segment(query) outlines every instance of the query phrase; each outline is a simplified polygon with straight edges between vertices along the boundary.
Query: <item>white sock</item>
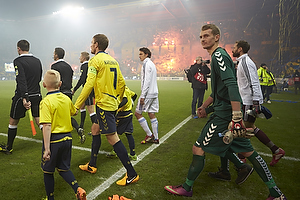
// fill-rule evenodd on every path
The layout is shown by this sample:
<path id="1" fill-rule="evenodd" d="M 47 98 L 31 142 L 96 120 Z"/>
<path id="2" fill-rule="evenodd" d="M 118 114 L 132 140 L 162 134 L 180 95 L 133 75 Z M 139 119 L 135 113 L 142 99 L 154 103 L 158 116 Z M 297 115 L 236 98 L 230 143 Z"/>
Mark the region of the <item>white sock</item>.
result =
<path id="1" fill-rule="evenodd" d="M 143 116 L 142 118 L 138 119 L 139 122 L 144 131 L 146 132 L 147 136 L 152 136 L 152 133 L 148 126 L 147 121 Z"/>
<path id="2" fill-rule="evenodd" d="M 158 122 L 157 118 L 152 118 L 154 119 L 151 119 L 152 130 L 154 135 L 154 138 L 157 139 L 158 139 Z"/>

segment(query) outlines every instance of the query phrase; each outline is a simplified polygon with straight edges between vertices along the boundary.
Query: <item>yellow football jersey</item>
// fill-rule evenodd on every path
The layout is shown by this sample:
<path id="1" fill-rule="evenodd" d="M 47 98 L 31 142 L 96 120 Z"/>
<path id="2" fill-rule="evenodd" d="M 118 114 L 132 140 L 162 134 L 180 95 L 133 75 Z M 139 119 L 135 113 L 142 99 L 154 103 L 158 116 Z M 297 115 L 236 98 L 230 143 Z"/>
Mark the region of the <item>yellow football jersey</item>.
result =
<path id="1" fill-rule="evenodd" d="M 56 92 L 49 92 L 45 98 L 40 102 L 40 122 L 41 124 L 46 123 L 51 123 L 51 133 L 67 133 L 72 131 L 73 129 L 71 122 L 71 116 L 75 114 L 76 110 L 72 102 L 69 97 L 58 91 L 54 91 Z"/>
<path id="2" fill-rule="evenodd" d="M 83 89 L 76 102 L 74 106 L 78 109 L 82 106 L 94 87 L 95 94 L 95 104 L 100 108 L 107 111 L 116 111 L 118 108 L 118 97 L 123 95 L 125 87 L 125 81 L 120 71 L 118 62 L 108 54 L 104 52 L 99 52 L 89 61 L 88 66 L 88 70 L 87 79 Z"/>

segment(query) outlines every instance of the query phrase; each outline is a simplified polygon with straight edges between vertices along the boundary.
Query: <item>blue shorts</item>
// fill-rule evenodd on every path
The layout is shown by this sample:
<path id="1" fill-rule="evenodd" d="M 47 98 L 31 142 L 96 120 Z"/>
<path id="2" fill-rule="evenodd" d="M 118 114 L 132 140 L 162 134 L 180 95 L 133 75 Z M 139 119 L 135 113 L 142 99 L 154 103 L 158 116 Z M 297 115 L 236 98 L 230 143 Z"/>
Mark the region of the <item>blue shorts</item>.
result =
<path id="1" fill-rule="evenodd" d="M 95 123 L 97 123 L 99 126 L 101 134 L 113 134 L 117 132 L 115 116 L 116 115 L 116 111 L 107 111 L 103 110 L 97 106 L 96 105 L 96 109 L 97 119 Z"/>
<path id="2" fill-rule="evenodd" d="M 41 167 L 44 173 L 54 173 L 56 167 L 58 171 L 67 171 L 70 169 L 70 165 L 72 148 L 72 137 L 71 133 L 61 133 L 59 134 L 51 134 L 50 145 L 51 156 L 49 161 L 45 161 L 42 157 L 41 162 Z M 44 149 L 44 142 L 43 144 L 42 151 L 42 155 L 43 157 Z"/>
<path id="3" fill-rule="evenodd" d="M 131 111 L 126 111 L 128 112 L 119 112 L 116 117 L 117 133 L 120 135 L 124 134 L 122 133 L 128 134 L 132 134 L 133 132 L 133 126 L 132 121 L 133 115 Z"/>

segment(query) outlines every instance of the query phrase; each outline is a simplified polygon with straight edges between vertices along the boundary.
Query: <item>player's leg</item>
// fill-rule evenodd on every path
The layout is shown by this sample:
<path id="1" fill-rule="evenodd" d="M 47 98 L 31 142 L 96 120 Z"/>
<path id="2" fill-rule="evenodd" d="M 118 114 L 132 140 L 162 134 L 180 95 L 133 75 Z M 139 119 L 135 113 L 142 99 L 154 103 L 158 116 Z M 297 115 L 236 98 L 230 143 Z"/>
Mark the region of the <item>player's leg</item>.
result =
<path id="1" fill-rule="evenodd" d="M 83 189 L 79 187 L 78 183 L 74 175 L 70 169 L 71 156 L 72 146 L 72 140 L 67 140 L 62 142 L 58 145 L 61 145 L 58 152 L 60 160 L 59 158 L 57 161 L 57 169 L 59 173 L 59 174 L 72 188 L 78 200 L 79 199 L 86 199 L 86 193 Z"/>
<path id="2" fill-rule="evenodd" d="M 135 111 L 135 115 L 139 123 L 143 129 L 145 131 L 146 135 L 145 139 L 140 142 L 143 144 L 153 141 L 154 138 L 152 133 L 148 125 L 147 121 L 143 116 L 142 114 L 143 110 L 143 105 L 140 104 L 140 100 L 139 98 L 138 103 Z"/>
<path id="3" fill-rule="evenodd" d="M 201 107 L 202 103 L 203 105 L 203 100 L 205 92 L 205 89 L 199 89 L 199 94 L 198 99 L 197 108 Z"/>
<path id="4" fill-rule="evenodd" d="M 93 123 L 92 128 L 91 126 L 92 138 L 91 153 L 90 162 L 84 165 L 80 165 L 79 168 L 84 171 L 87 171 L 91 173 L 96 173 L 97 169 L 97 158 L 98 154 L 101 144 L 101 140 L 100 129 L 99 124 Z"/>
<path id="5" fill-rule="evenodd" d="M 119 186 L 120 185 L 124 186 L 138 181 L 139 179 L 139 175 L 137 175 L 137 174 L 131 163 L 126 149 L 124 145 L 120 139 L 119 138 L 117 133 L 116 132 L 113 134 L 106 135 L 108 141 L 113 147 L 118 157 L 125 168 L 127 172 L 124 178 L 116 182 Z"/>
<path id="6" fill-rule="evenodd" d="M 252 163 L 255 170 L 263 181 L 267 186 L 269 190 L 271 198 L 272 197 L 279 197 L 282 195 L 283 195 L 279 188 L 277 186 L 272 176 L 271 172 L 270 172 L 266 163 L 262 157 L 255 151 L 250 152 L 242 153 L 245 157 L 247 157 L 250 162 Z"/>
<path id="7" fill-rule="evenodd" d="M 6 147 L 3 147 L 2 150 L 5 154 L 10 154 L 12 153 L 14 140 L 17 134 L 17 127 L 20 119 L 24 117 L 25 117 L 26 110 L 24 106 L 23 105 L 23 99 L 22 97 L 18 98 L 19 97 L 14 96 L 13 99 L 11 106 L 10 117 L 8 129 L 8 134 L 7 143 Z"/>
<path id="8" fill-rule="evenodd" d="M 197 101 L 199 94 L 198 89 L 192 88 L 193 89 L 193 93 L 191 107 L 192 117 L 196 119 L 197 118 L 198 118 L 196 111 L 196 107 Z"/>
<path id="9" fill-rule="evenodd" d="M 90 115 L 91 122 L 94 123 L 97 117 L 96 118 L 96 114 L 94 110 L 94 105 L 88 105 L 86 106 L 88 111 Z"/>
<path id="10" fill-rule="evenodd" d="M 159 110 L 159 103 L 158 98 L 154 98 L 152 99 L 145 99 L 145 106 L 147 109 L 148 115 L 150 119 L 151 123 L 152 130 L 154 137 L 154 143 L 159 144 L 158 129 L 158 121 L 155 115 Z"/>
<path id="11" fill-rule="evenodd" d="M 49 200 L 54 200 L 54 174 L 52 173 L 44 173 L 44 182 L 47 198 Z"/>
<path id="12" fill-rule="evenodd" d="M 80 128 L 83 128 L 84 126 L 84 124 L 86 116 L 86 112 L 85 105 L 83 105 L 80 109 L 80 118 L 81 116 L 80 120 L 81 118 L 80 123 Z"/>
<path id="13" fill-rule="evenodd" d="M 193 145 L 193 157 L 192 162 L 189 168 L 185 183 L 181 184 L 183 185 L 173 186 L 167 186 L 163 187 L 169 192 L 180 196 L 186 196 L 191 197 L 193 193 L 192 188 L 195 181 L 202 171 L 204 167 L 205 161 L 205 153 L 201 147 L 196 147 L 198 146 Z"/>
<path id="14" fill-rule="evenodd" d="M 271 161 L 270 165 L 273 166 L 285 155 L 285 151 L 274 144 L 264 132 L 257 127 L 255 125 L 256 118 L 252 116 L 247 114 L 246 110 L 252 109 L 252 106 L 243 106 L 244 116 L 244 120 L 246 128 L 252 128 L 254 129 L 254 133 L 255 135 L 259 140 L 261 142 L 268 147 L 272 151 L 273 155 L 272 161 Z M 240 155 L 239 157 L 241 158 Z"/>
<path id="15" fill-rule="evenodd" d="M 157 144 L 159 144 L 158 131 L 158 121 L 155 115 L 155 113 L 148 113 L 149 119 L 150 117 L 151 125 L 154 137 L 154 141 L 153 142 Z"/>

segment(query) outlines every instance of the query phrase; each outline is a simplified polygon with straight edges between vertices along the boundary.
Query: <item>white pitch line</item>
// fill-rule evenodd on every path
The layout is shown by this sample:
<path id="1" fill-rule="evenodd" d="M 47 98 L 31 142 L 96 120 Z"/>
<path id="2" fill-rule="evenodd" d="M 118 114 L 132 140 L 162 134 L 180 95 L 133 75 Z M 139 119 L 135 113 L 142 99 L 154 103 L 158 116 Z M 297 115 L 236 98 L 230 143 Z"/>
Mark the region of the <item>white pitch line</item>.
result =
<path id="1" fill-rule="evenodd" d="M 123 175 L 126 171 L 124 167 L 121 167 L 117 172 L 107 179 L 107 180 L 97 187 L 87 195 L 87 199 L 89 200 L 93 200 L 94 199 L 107 189 Z M 133 161 L 131 162 L 133 166 L 140 162 L 142 160 L 155 149 L 159 147 L 159 146 L 179 129 L 192 118 L 189 116 L 161 138 L 159 144 L 153 144 L 145 150 L 140 154 L 138 155 L 138 159 L 137 161 Z"/>
<path id="2" fill-rule="evenodd" d="M 114 174 L 110 177 L 104 182 L 88 194 L 87 197 L 88 200 L 92 200 L 94 199 L 107 189 L 115 182 L 124 174 L 126 173 L 126 171 L 124 167 L 122 167 Z M 138 155 L 138 159 L 137 161 L 133 161 L 131 162 L 133 166 L 140 162 L 142 160 L 154 150 L 158 147 L 166 140 L 185 124 L 191 119 L 191 116 L 189 116 L 161 138 L 160 140 L 160 144 L 153 144 L 145 150 L 140 154 Z M 16 138 L 24 140 L 31 141 L 39 143 L 42 143 L 42 140 L 38 140 L 30 138 L 20 136 L 16 136 Z M 299 158 L 284 156 L 282 159 L 290 160 L 299 162 L 300 160 Z M 91 152 L 91 149 L 76 146 L 72 146 L 73 149 L 82 150 Z M 272 154 L 262 153 L 264 152 L 257 152 L 261 155 L 269 157 L 272 157 Z M 105 154 L 109 153 L 104 151 L 99 151 L 99 153 Z M 1 133 L 0 134 L 0 135 L 8 137 L 7 136 L 7 134 Z"/>
<path id="3" fill-rule="evenodd" d="M 16 136 L 17 139 L 25 140 L 26 141 L 30 141 L 38 143 L 42 143 L 42 140 L 39 140 L 31 138 L 20 136 Z M 72 148 L 75 149 L 85 151 L 91 152 L 91 148 L 88 148 L 76 146 L 72 145 Z M 100 149 L 99 154 L 107 154 L 110 152 L 102 151 Z M 6 136 L 7 138 L 7 134 L 1 133 L 0 134 L 2 136 Z"/>

